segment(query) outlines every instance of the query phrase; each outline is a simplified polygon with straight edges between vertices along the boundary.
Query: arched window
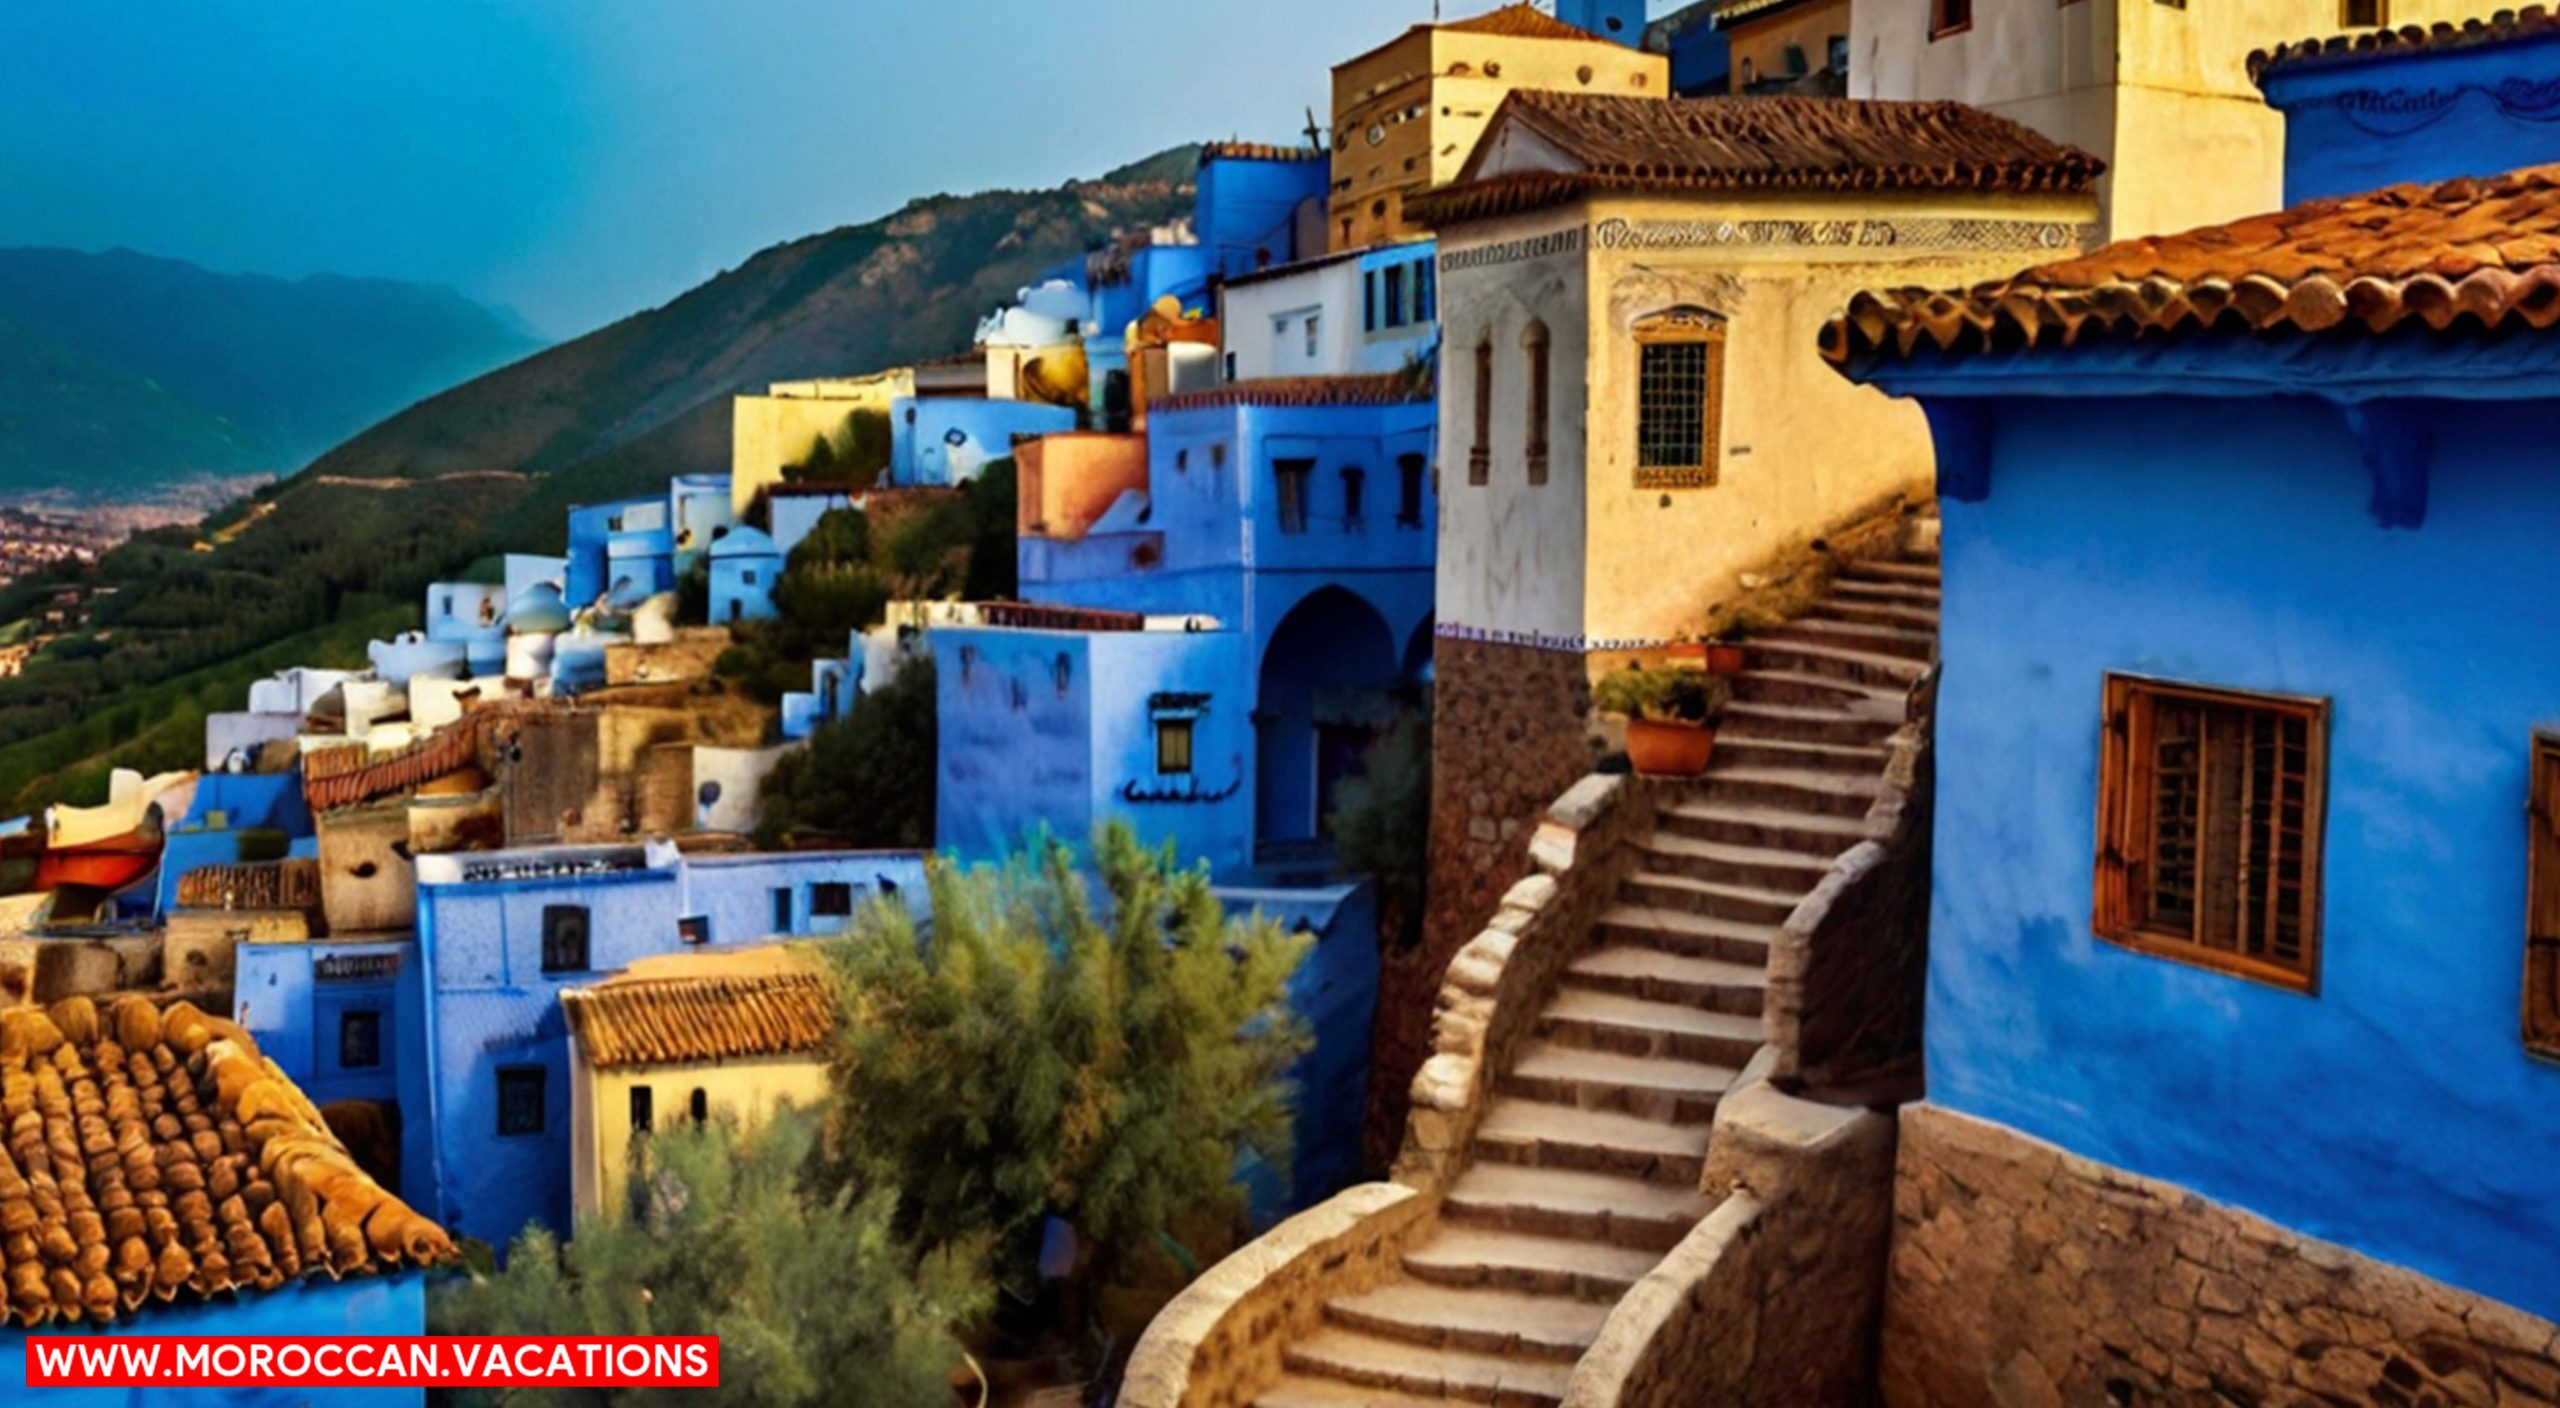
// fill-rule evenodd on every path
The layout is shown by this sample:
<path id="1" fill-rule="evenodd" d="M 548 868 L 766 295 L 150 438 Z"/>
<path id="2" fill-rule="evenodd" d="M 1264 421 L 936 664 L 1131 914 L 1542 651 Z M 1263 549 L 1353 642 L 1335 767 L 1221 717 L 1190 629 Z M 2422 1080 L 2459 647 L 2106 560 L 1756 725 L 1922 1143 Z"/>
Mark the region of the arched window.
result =
<path id="1" fill-rule="evenodd" d="M 1469 485 L 1480 486 L 1490 483 L 1490 441 L 1492 417 L 1494 351 L 1489 328 L 1481 337 L 1474 354 L 1473 417 L 1473 437 L 1469 454 L 1468 479 Z"/>
<path id="2" fill-rule="evenodd" d="M 1551 336 L 1543 320 L 1533 320 L 1523 332 L 1522 341 L 1527 378 L 1525 451 L 1529 485 L 1543 485 L 1548 481 L 1549 431 L 1551 416 Z"/>
<path id="3" fill-rule="evenodd" d="M 1725 324 L 1723 318 L 1701 309 L 1682 307 L 1639 320 L 1634 329 L 1638 366 L 1636 487 L 1641 488 L 1702 488 L 1716 484 L 1721 450 L 1721 396 L 1724 365 Z"/>

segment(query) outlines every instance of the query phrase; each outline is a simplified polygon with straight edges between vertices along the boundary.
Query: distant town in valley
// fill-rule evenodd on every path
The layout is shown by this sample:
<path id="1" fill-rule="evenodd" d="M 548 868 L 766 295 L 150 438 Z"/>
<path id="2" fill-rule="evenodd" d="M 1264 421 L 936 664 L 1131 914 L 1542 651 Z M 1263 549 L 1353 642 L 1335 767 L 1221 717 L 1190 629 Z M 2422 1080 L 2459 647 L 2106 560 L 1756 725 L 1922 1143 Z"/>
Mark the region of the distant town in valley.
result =
<path id="1" fill-rule="evenodd" d="M 1047 188 L 939 197 L 756 254 L 678 299 L 558 346 L 438 285 L 240 279 L 131 255 L 0 258 L 0 292 L 51 318 L 1 426 L 0 677 L 0 1399 L 19 1405 L 663 1403 L 689 1387 L 790 1408 L 2312 1408 L 2560 1408 L 2560 473 L 2560 16 L 2459 0 L 1479 0 L 1335 36 L 1320 109 L 1200 113 L 1207 139 Z M 297 1337 L 718 1336 L 716 1376 L 559 1380 L 54 1385 L 37 1367 L 58 1343 Z M 293 328 L 250 375 L 28 291 L 120 270 L 239 329 Z M 150 390 L 169 422 L 130 493 L 96 494 L 47 456 L 109 445 L 94 411 Z M 343 328 L 378 329 L 359 368 L 329 356 Z"/>

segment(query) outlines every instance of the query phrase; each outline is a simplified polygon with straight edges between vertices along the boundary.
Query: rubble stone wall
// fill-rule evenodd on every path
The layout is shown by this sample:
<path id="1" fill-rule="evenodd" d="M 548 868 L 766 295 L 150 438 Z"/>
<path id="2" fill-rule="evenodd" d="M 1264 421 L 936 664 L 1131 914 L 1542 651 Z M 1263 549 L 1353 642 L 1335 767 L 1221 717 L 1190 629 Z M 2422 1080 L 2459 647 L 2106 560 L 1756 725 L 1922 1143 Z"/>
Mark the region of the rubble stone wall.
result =
<path id="1" fill-rule="evenodd" d="M 1568 1384 L 1563 1408 L 1863 1408 L 1872 1401 L 1876 1341 L 1891 1220 L 1895 1127 L 1888 1116 L 1808 1102 L 1785 1094 L 1766 1078 L 1773 1063 L 1766 1048 L 1719 1109 L 1704 1183 L 1722 1198 L 1714 1211 L 1618 1304 Z"/>
<path id="2" fill-rule="evenodd" d="M 1125 1408 L 1247 1408 L 1281 1376 L 1283 1347 L 1317 1328 L 1326 1300 L 1366 1289 L 1393 1276 L 1405 1249 L 1431 1226 L 1438 1200 L 1396 1183 L 1356 1186 L 1285 1222 L 1212 1267 L 1157 1315 L 1132 1353 L 1118 1401 Z"/>
<path id="3" fill-rule="evenodd" d="M 1430 1054 L 1432 1001 L 1450 960 L 1495 916 L 1503 896 L 1530 871 L 1525 842 L 1549 804 L 1590 771 L 1595 756 L 1587 734 L 1590 694 L 1587 662 L 1579 653 L 1444 637 L 1434 644 L 1433 790 L 1429 838 L 1428 895 L 1422 934 L 1410 949 L 1385 955 L 1373 1053 L 1367 1149 L 1373 1167 L 1388 1162 L 1404 1134 L 1407 1092 L 1418 1068 Z"/>
<path id="4" fill-rule="evenodd" d="M 1914 690 L 1911 721 L 1892 737 L 1882 793 L 1866 818 L 1869 839 L 1844 855 L 1783 926 L 1771 950 L 1765 1024 L 1779 1058 L 1775 1075 L 1797 1088 L 1849 1085 L 1874 1075 L 1915 1066 L 1921 1049 L 1930 897 L 1932 756 L 1928 717 L 1933 678 Z"/>
<path id="5" fill-rule="evenodd" d="M 2180 1187 L 2084 1159 L 2016 1131 L 1924 1103 L 1903 1109 L 1880 1382 L 1889 1408 L 2112 1408 L 2116 1405 L 2347 1404 L 2400 1408 L 2512 1408 L 2560 1403 L 2560 1327 L 2505 1305 L 2304 1235 Z"/>

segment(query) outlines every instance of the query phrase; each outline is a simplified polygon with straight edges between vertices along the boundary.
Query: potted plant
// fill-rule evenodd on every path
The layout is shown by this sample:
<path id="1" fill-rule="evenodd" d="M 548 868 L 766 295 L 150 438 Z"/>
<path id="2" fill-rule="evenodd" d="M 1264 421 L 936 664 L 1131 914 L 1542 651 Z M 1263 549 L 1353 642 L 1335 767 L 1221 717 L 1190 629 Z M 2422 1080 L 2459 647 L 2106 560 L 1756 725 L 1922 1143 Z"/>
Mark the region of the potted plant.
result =
<path id="1" fill-rule="evenodd" d="M 1604 677 L 1594 689 L 1598 709 L 1627 719 L 1627 752 L 1635 772 L 1647 776 L 1694 777 L 1702 773 L 1711 757 L 1715 738 L 1714 725 L 1730 696 L 1730 687 L 1722 678 L 1690 668 L 1632 666 Z"/>
<path id="2" fill-rule="evenodd" d="M 1695 661 L 1710 674 L 1722 676 L 1738 674 L 1746 668 L 1747 660 L 1744 646 L 1754 633 L 1767 623 L 1757 610 L 1745 609 L 1727 613 L 1699 639 L 1673 644 L 1669 656 L 1676 661 Z"/>

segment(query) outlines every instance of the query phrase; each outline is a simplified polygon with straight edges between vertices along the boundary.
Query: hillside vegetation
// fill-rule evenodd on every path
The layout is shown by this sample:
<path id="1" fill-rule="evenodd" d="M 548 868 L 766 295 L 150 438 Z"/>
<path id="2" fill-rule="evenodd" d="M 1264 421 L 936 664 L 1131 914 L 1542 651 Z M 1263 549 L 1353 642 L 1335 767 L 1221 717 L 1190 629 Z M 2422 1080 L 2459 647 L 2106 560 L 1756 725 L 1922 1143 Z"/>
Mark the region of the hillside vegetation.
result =
<path id="1" fill-rule="evenodd" d="M 0 681 L 0 816 L 62 800 L 95 801 L 107 758 L 139 760 L 131 745 L 161 722 L 99 707 L 173 680 L 250 679 L 241 657 L 330 626 L 353 610 L 414 612 L 425 586 L 497 551 L 558 551 L 568 506 L 658 492 L 673 473 L 722 470 L 730 458 L 729 398 L 774 380 L 852 374 L 966 348 L 977 320 L 1042 271 L 1126 229 L 1163 222 L 1187 210 L 1197 149 L 1182 147 L 1094 180 L 1043 191 L 928 197 L 884 219 L 776 246 L 671 302 L 428 398 L 324 454 L 303 471 L 214 516 L 200 533 L 176 529 L 142 536 L 107 556 L 82 583 L 93 588 L 90 627 L 47 648 L 21 678 Z M 0 595 L 0 626 L 17 619 L 70 578 L 33 578 Z M 173 744 L 149 751 L 178 763 Z"/>

